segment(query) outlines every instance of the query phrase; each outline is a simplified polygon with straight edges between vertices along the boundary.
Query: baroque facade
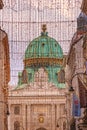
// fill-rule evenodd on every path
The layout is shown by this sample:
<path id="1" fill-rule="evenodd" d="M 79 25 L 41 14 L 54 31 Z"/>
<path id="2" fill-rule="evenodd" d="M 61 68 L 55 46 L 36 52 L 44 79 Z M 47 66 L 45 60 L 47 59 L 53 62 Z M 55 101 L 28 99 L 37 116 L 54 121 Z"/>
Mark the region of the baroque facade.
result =
<path id="1" fill-rule="evenodd" d="M 49 37 L 47 32 L 46 31 L 46 25 L 43 25 L 42 30 L 43 28 L 43 31 L 39 37 L 30 42 L 25 52 L 25 56 L 23 61 L 24 63 L 24 68 L 22 72 L 19 72 L 18 77 L 18 83 L 17 87 L 9 92 L 9 103 L 10 113 L 11 113 L 9 117 L 9 130 L 37 130 L 49 130 L 68 129 L 68 125 L 67 121 L 65 108 L 66 102 L 66 97 L 65 92 L 67 91 L 65 82 L 64 61 L 64 57 L 62 49 L 58 43 L 54 38 Z"/>
<path id="2" fill-rule="evenodd" d="M 67 64 L 68 67 L 70 71 L 70 75 L 68 76 L 67 77 L 67 81 L 69 85 L 69 86 L 73 86 L 73 87 L 75 91 L 74 93 L 75 93 L 80 101 L 81 113 L 82 118 L 83 116 L 83 111 L 87 105 L 87 74 L 86 76 L 87 72 L 87 63 L 86 65 L 87 57 L 87 26 L 86 28 L 87 24 L 87 17 L 82 11 L 77 19 L 77 31 L 74 35 L 71 42 L 70 50 L 68 55 Z M 75 125 L 75 129 L 78 130 L 78 124 L 80 123 L 77 118 L 81 119 L 79 118 L 81 117 L 74 117 L 74 119 L 76 123 L 73 125 Z M 71 103 L 72 103 L 72 96 L 71 98 Z M 72 112 L 72 107 L 70 111 Z M 81 129 L 84 130 L 85 130 L 85 128 Z M 74 116 L 70 117 L 73 118 L 73 117 Z M 69 104 L 71 105 L 73 104 L 71 104 Z"/>
<path id="3" fill-rule="evenodd" d="M 7 125 L 7 116 L 8 112 L 7 114 L 8 110 L 8 83 L 10 79 L 10 68 L 9 63 L 10 65 L 9 60 L 9 50 L 8 39 L 7 35 L 4 31 L 0 29 L 0 129 L 3 130 L 8 130 Z"/>

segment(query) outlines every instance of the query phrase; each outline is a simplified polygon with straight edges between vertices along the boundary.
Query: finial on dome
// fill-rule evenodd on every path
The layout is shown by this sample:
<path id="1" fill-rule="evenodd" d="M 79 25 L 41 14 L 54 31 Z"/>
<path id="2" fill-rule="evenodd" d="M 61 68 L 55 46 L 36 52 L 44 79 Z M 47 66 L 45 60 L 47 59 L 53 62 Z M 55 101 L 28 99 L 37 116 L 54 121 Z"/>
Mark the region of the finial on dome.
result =
<path id="1" fill-rule="evenodd" d="M 45 32 L 47 29 L 46 24 L 43 24 L 42 27 L 43 32 Z"/>

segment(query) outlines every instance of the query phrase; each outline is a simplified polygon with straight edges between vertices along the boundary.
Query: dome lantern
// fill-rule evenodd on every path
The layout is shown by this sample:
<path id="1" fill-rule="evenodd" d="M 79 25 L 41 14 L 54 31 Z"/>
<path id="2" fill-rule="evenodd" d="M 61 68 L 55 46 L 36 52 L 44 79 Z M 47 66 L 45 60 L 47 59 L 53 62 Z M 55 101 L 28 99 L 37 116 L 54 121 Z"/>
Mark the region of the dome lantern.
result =
<path id="1" fill-rule="evenodd" d="M 33 82 L 41 81 L 41 86 L 42 84 L 43 83 L 48 82 L 48 84 L 51 83 L 59 88 L 64 88 L 65 86 L 65 79 L 61 78 L 64 77 L 65 77 L 64 74 L 63 68 L 64 62 L 64 57 L 62 49 L 58 42 L 53 38 L 49 36 L 48 36 L 46 31 L 47 29 L 46 24 L 44 24 L 40 27 L 42 28 L 42 32 L 40 36 L 32 40 L 29 44 L 25 52 L 24 63 L 24 69 L 22 73 L 19 77 L 18 88 L 22 87 L 21 86 L 21 84 L 23 88 L 25 86 L 22 84 L 25 84 Z M 46 73 L 44 78 L 43 68 Z"/>
<path id="2" fill-rule="evenodd" d="M 43 32 L 45 32 L 47 29 L 46 24 L 43 24 L 42 27 Z"/>
<path id="3" fill-rule="evenodd" d="M 44 25 L 43 23 L 42 28 L 41 36 L 48 36 L 48 32 L 46 32 L 47 28 L 45 23 Z"/>

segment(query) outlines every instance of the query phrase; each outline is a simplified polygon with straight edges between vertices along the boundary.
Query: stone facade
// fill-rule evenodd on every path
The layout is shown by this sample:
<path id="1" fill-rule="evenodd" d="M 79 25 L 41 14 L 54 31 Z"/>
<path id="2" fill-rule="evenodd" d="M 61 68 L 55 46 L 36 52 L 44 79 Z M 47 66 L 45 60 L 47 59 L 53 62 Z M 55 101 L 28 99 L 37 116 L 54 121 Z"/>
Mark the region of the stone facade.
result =
<path id="1" fill-rule="evenodd" d="M 43 88 L 36 88 L 38 89 L 32 88 L 33 83 L 31 86 L 27 86 L 27 87 L 21 90 L 15 90 L 10 92 L 9 95 L 9 103 L 10 113 L 11 113 L 9 117 L 9 122 L 12 122 L 10 123 L 9 124 L 9 130 L 16 130 L 15 127 L 15 122 L 19 122 L 20 129 L 29 130 L 37 130 L 40 128 L 50 130 L 58 130 L 57 125 L 58 122 L 62 130 L 63 130 L 63 124 L 64 120 L 67 124 L 66 120 L 67 119 L 62 119 L 59 123 L 58 120 L 60 117 L 64 117 L 66 118 L 65 103 L 66 105 L 65 89 L 61 90 L 56 88 L 56 86 L 54 86 L 51 84 L 49 85 L 48 83 L 47 87 L 49 88 L 46 88 L 45 84 L 43 84 Z M 40 84 L 42 84 L 41 82 Z"/>
<path id="2" fill-rule="evenodd" d="M 73 36 L 71 44 L 69 53 L 67 63 L 67 65 L 70 71 L 70 77 L 68 74 L 67 79 L 67 80 L 69 87 L 72 86 L 73 86 L 73 87 L 75 91 L 75 93 L 80 101 L 81 111 L 82 111 L 81 116 L 83 116 L 83 110 L 86 106 L 87 102 L 86 98 L 87 100 L 87 80 L 86 69 L 87 71 L 86 64 L 86 54 L 87 56 L 86 52 L 87 53 L 86 49 L 87 51 L 86 46 L 87 46 L 86 43 L 86 36 L 87 36 L 86 32 L 85 32 L 81 30 L 81 34 L 79 29 L 78 27 L 78 29 L 74 36 Z M 78 128 L 77 129 L 77 124 L 79 124 L 78 120 L 76 120 L 76 127 L 75 129 L 77 130 Z M 70 104 L 72 107 L 72 95 L 73 95 L 72 93 L 71 98 Z M 71 114 L 71 122 L 73 118 Z M 72 111 L 72 110 L 73 109 L 69 110 Z M 80 118 L 79 116 L 78 118 Z M 74 119 L 76 119 L 75 117 Z"/>
<path id="3" fill-rule="evenodd" d="M 6 113 L 8 108 L 7 103 L 8 105 L 8 83 L 10 79 L 10 74 L 9 59 L 9 52 L 8 39 L 7 35 L 4 31 L 0 29 L 0 128 L 1 130 L 5 130 L 9 129 L 7 127 L 7 117 Z"/>

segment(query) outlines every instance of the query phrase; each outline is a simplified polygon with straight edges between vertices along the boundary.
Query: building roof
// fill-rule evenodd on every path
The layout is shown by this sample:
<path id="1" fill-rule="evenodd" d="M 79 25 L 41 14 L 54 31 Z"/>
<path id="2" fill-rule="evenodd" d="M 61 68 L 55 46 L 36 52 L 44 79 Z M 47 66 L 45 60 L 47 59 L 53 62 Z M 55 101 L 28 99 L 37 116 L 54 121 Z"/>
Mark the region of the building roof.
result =
<path id="1" fill-rule="evenodd" d="M 24 88 L 24 84 L 32 83 L 32 81 L 35 85 L 36 86 L 40 86 L 36 84 L 38 83 L 41 82 L 41 85 L 43 81 L 41 81 L 47 78 L 48 76 L 47 81 L 44 81 L 44 85 L 46 82 L 47 84 L 52 83 L 57 87 L 60 88 L 64 88 L 65 86 L 65 79 L 63 79 L 65 76 L 63 71 L 61 71 L 63 68 L 63 52 L 61 47 L 55 39 L 48 36 L 48 33 L 46 31 L 46 25 L 43 25 L 42 27 L 43 31 L 40 36 L 36 38 L 32 41 L 31 42 L 28 46 L 25 52 L 24 67 L 24 69 L 22 73 L 19 73 L 19 78 L 18 85 L 17 89 L 22 88 Z M 37 78 L 38 79 L 37 83 L 36 82 Z M 45 77 L 42 76 L 46 75 L 45 76 Z M 35 77 L 36 74 L 36 79 Z M 46 88 L 46 85 L 45 86 Z"/>
<path id="2" fill-rule="evenodd" d="M 47 58 L 45 57 L 49 58 L 47 57 L 52 58 L 63 58 L 63 52 L 60 45 L 58 43 L 54 38 L 49 37 L 47 32 L 43 32 L 40 34 L 42 35 L 36 38 L 32 41 L 31 42 L 28 46 L 25 52 L 25 59 L 32 58 L 41 58 L 39 57 L 43 58 L 41 57 L 45 58 L 43 57 Z"/>
<path id="3" fill-rule="evenodd" d="M 61 47 L 55 39 L 48 36 L 48 34 L 45 29 L 45 32 L 44 29 L 46 25 L 42 25 L 44 26 L 43 28 L 43 32 L 40 34 L 42 35 L 36 38 L 32 41 L 30 43 L 27 48 L 25 52 L 25 56 L 24 61 L 25 66 L 32 66 L 36 65 L 34 66 L 41 65 L 39 66 L 48 65 L 52 65 L 56 64 L 59 65 L 57 64 L 62 65 L 63 63 L 63 52 Z"/>
<path id="4" fill-rule="evenodd" d="M 77 30 L 81 31 L 82 32 L 86 32 L 87 30 L 87 15 L 84 13 L 82 11 L 77 19 Z"/>

